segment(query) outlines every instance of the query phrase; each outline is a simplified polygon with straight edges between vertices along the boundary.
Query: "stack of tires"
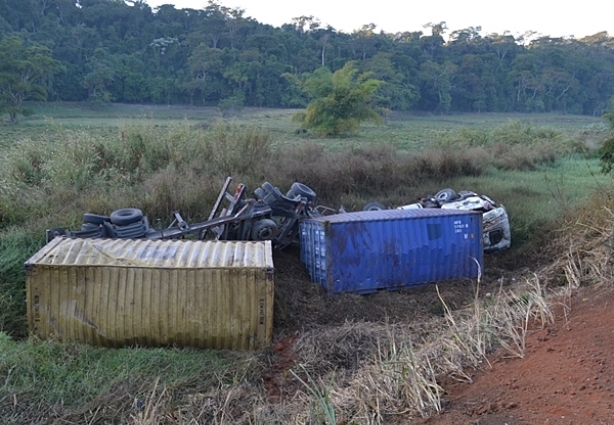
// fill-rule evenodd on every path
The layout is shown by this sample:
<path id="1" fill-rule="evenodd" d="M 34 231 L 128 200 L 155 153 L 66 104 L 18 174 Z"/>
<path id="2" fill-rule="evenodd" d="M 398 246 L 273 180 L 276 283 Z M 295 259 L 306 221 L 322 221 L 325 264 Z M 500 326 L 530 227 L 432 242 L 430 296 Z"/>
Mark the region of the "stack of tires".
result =
<path id="1" fill-rule="evenodd" d="M 149 229 L 148 221 L 140 209 L 132 208 L 124 208 L 112 212 L 110 216 L 106 216 L 89 213 L 84 214 L 81 232 L 75 236 L 81 237 L 94 238 L 107 237 L 114 238 L 131 239 L 144 237 L 148 233 Z"/>

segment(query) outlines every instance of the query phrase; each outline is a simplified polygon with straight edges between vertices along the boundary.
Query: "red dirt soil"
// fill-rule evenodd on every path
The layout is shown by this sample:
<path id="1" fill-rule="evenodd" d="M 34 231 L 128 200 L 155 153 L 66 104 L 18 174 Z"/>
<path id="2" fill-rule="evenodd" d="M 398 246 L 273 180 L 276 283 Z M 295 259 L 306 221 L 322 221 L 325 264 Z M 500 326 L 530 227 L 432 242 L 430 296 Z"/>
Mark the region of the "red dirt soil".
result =
<path id="1" fill-rule="evenodd" d="M 499 351 L 490 359 L 491 367 L 474 373 L 471 384 L 449 381 L 440 383 L 445 390 L 443 412 L 428 419 L 415 422 L 426 425 L 472 424 L 479 425 L 555 425 L 614 424 L 614 291 L 590 288 L 581 290 L 572 297 L 570 311 L 565 315 L 562 307 L 558 309 L 556 322 L 543 328 L 539 327 L 531 332 L 526 339 L 526 354 L 524 358 L 509 358 L 508 354 Z"/>

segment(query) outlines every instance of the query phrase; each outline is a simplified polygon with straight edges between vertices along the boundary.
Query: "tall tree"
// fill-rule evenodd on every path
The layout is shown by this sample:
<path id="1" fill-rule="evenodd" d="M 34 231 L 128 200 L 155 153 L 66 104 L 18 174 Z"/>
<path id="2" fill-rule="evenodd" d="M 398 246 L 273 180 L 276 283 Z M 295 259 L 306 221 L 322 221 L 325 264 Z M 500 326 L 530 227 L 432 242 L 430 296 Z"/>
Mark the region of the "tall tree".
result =
<path id="1" fill-rule="evenodd" d="M 88 61 L 87 66 L 88 73 L 84 77 L 82 85 L 88 90 L 88 101 L 94 104 L 104 104 L 110 102 L 113 98 L 109 90 L 109 87 L 115 78 L 116 68 L 113 58 L 105 48 L 97 48 L 93 55 Z"/>
<path id="2" fill-rule="evenodd" d="M 27 44 L 18 36 L 9 36 L 0 40 L 0 113 L 8 113 L 11 122 L 16 122 L 18 114 L 26 115 L 29 111 L 23 107 L 23 102 L 27 100 L 46 100 L 51 77 L 61 69 L 61 64 L 52 58 L 50 49 L 35 43 Z"/>
<path id="3" fill-rule="evenodd" d="M 193 50 L 188 60 L 188 64 L 190 69 L 190 75 L 192 78 L 187 85 L 187 89 L 190 95 L 190 101 L 193 102 L 194 97 L 198 92 L 201 96 L 203 105 L 206 99 L 215 93 L 220 93 L 219 82 L 211 80 L 211 78 L 207 79 L 207 76 L 212 73 L 220 73 L 223 64 L 224 52 L 220 49 L 209 47 L 202 43 Z"/>
<path id="4" fill-rule="evenodd" d="M 451 91 L 452 85 L 452 79 L 457 67 L 449 61 L 442 64 L 432 61 L 427 61 L 421 64 L 420 69 L 419 77 L 421 81 L 421 102 L 425 108 L 429 109 L 433 112 L 446 113 L 450 110 L 452 99 Z"/>
<path id="5" fill-rule="evenodd" d="M 375 77 L 384 83 L 374 96 L 377 104 L 388 109 L 395 110 L 408 110 L 419 99 L 419 94 L 415 88 L 400 70 L 396 69 L 392 60 L 393 54 L 380 52 L 370 59 L 365 62 L 364 69 L 369 72 Z"/>

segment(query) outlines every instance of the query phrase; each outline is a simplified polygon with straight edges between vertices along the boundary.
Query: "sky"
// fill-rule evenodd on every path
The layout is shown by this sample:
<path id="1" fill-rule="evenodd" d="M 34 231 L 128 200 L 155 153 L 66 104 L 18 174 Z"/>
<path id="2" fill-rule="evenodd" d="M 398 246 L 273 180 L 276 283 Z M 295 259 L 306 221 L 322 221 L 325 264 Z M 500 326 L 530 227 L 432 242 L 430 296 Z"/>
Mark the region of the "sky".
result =
<path id="1" fill-rule="evenodd" d="M 459 29 L 481 26 L 483 35 L 508 31 L 513 35 L 520 35 L 529 30 L 536 31 L 540 36 L 563 37 L 573 36 L 578 39 L 604 30 L 614 37 L 614 0 L 514 0 L 510 1 L 492 0 L 440 0 L 436 1 L 392 0 L 218 0 L 221 5 L 245 10 L 244 16 L 254 18 L 259 22 L 276 26 L 292 22 L 292 17 L 315 16 L 325 28 L 328 24 L 339 31 L 350 33 L 366 24 L 374 23 L 377 31 L 383 30 L 388 33 L 407 31 L 430 31 L 423 26 L 430 22 L 446 22 L 450 32 Z M 163 4 L 174 4 L 177 9 L 185 8 L 204 9 L 207 5 L 207 0 L 145 0 L 153 8 Z"/>

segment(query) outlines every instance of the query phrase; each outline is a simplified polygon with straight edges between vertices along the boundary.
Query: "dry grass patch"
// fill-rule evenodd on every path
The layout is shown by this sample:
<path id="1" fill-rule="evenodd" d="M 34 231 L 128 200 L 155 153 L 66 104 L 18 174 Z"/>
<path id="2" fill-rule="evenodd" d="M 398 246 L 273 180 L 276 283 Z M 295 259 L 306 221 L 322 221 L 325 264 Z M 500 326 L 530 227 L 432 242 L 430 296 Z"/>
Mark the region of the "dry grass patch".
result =
<path id="1" fill-rule="evenodd" d="M 469 374 L 465 372 L 467 367 L 482 367 L 488 364 L 487 355 L 498 347 L 505 347 L 512 356 L 524 357 L 524 341 L 528 326 L 536 321 L 547 325 L 554 319 L 546 299 L 546 294 L 535 276 L 513 291 L 500 289 L 498 293 L 487 296 L 476 295 L 474 301 L 468 308 L 452 311 L 442 299 L 445 309 L 445 316 L 418 323 L 395 323 L 349 322 L 341 326 L 320 327 L 303 333 L 293 346 L 296 366 L 292 369 L 296 378 L 309 385 L 315 391 L 299 391 L 303 406 L 301 414 L 323 404 L 335 410 L 335 417 L 345 423 L 389 423 L 396 417 L 428 416 L 441 410 L 442 392 L 436 378 L 443 375 L 469 381 Z M 292 377 L 285 376 L 286 387 L 296 389 L 296 383 L 292 384 Z M 297 402 L 297 394 L 293 393 L 286 396 L 281 405 L 290 400 Z M 293 421 L 306 419 L 298 414 Z"/>

